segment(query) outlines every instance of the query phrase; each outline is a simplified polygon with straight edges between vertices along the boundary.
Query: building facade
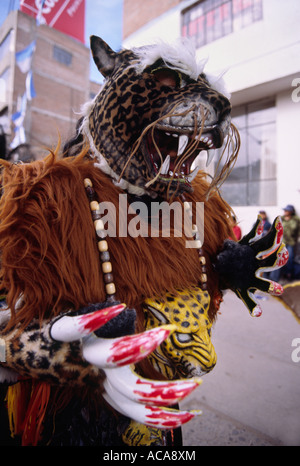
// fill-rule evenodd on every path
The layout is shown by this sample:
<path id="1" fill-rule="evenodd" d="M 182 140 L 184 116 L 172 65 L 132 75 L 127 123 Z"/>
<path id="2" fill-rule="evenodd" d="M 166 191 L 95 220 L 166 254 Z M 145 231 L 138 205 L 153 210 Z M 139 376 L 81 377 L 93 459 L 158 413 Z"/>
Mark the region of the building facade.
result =
<path id="1" fill-rule="evenodd" d="M 78 41 L 46 25 L 37 26 L 35 19 L 19 11 L 12 11 L 1 26 L 0 32 L 0 123 L 5 128 L 8 149 L 14 137 L 14 125 L 10 119 L 19 107 L 25 88 L 26 75 L 20 70 L 16 60 L 16 53 L 22 50 L 35 40 L 36 44 L 31 66 L 36 96 L 27 102 L 27 107 L 24 122 L 24 127 L 27 143 L 31 146 L 36 158 L 44 157 L 47 148 L 54 148 L 60 137 L 62 142 L 74 135 L 76 123 L 79 117 L 80 108 L 90 97 L 90 92 L 95 92 L 95 84 L 90 82 L 90 50 Z"/>
<path id="2" fill-rule="evenodd" d="M 209 58 L 205 70 L 217 76 L 222 74 L 227 88 L 231 95 L 233 122 L 239 130 L 241 138 L 241 148 L 238 160 L 230 176 L 223 186 L 221 193 L 234 209 L 244 233 L 253 225 L 259 210 L 265 210 L 270 219 L 282 214 L 283 207 L 287 204 L 293 204 L 300 215 L 300 158 L 298 136 L 298 129 L 300 122 L 300 4 L 298 0 L 210 0 L 195 1 L 187 0 L 169 2 L 169 9 L 158 16 L 140 19 L 140 27 L 131 33 L 127 23 L 131 17 L 129 10 L 134 7 L 134 2 L 124 0 L 124 47 L 148 44 L 159 39 L 171 42 L 179 37 L 187 37 L 194 42 L 198 59 Z M 215 171 L 212 163 L 210 171 Z"/>

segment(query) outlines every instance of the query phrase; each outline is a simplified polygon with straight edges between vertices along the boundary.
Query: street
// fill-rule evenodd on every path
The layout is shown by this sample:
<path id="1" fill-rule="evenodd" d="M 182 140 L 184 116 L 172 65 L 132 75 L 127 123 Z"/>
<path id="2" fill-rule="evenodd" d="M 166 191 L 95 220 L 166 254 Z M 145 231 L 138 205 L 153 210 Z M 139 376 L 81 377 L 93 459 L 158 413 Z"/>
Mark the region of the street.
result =
<path id="1" fill-rule="evenodd" d="M 217 364 L 213 371 L 203 377 L 203 383 L 179 406 L 186 409 L 200 409 L 204 413 L 183 426 L 183 446 L 244 446 L 248 445 L 259 446 L 279 446 L 284 445 L 293 446 L 300 445 L 300 362 L 292 362 L 292 352 L 296 350 L 292 345 L 293 340 L 300 337 L 300 325 L 291 311 L 287 309 L 275 298 L 261 294 L 259 300 L 264 313 L 258 318 L 251 317 L 242 302 L 231 292 L 226 292 L 220 313 L 213 329 L 212 340 L 218 356 Z"/>

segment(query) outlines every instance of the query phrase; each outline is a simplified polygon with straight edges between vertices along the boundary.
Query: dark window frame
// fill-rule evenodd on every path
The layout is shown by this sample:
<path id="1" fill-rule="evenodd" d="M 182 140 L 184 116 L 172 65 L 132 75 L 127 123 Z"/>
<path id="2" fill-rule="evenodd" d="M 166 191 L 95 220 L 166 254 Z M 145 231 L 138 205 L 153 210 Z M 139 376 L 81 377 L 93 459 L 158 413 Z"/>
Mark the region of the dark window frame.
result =
<path id="1" fill-rule="evenodd" d="M 182 11 L 181 22 L 181 36 L 188 37 L 194 41 L 196 47 L 200 47 L 212 42 L 248 26 L 259 20 L 263 19 L 263 0 L 203 0 L 196 3 Z"/>

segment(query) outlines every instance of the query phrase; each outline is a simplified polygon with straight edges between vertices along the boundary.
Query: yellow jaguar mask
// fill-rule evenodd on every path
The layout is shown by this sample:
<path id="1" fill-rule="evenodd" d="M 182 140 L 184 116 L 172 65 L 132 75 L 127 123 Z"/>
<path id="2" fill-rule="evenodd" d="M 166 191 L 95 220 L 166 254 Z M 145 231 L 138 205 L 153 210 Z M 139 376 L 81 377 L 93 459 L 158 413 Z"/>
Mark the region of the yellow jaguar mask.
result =
<path id="1" fill-rule="evenodd" d="M 155 327 L 164 324 L 174 324 L 177 328 L 149 357 L 150 361 L 154 368 L 169 379 L 181 377 L 189 377 L 200 376 L 212 370 L 216 363 L 216 354 L 210 338 L 212 324 L 208 317 L 208 312 L 210 301 L 209 293 L 197 287 L 194 287 L 188 290 L 180 290 L 176 295 L 171 293 L 167 294 L 164 300 L 154 299 L 149 299 L 145 301 L 144 306 L 145 320 L 147 329 Z"/>

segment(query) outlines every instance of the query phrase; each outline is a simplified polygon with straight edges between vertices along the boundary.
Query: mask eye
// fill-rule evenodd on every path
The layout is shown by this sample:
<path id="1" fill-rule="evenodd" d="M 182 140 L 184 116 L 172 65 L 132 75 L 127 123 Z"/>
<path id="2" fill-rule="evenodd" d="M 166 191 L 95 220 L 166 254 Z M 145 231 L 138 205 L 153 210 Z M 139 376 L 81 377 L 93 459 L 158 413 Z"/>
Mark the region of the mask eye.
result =
<path id="1" fill-rule="evenodd" d="M 155 79 L 161 83 L 170 87 L 177 88 L 181 87 L 181 83 L 182 79 L 181 74 L 175 70 L 174 70 L 167 68 L 157 68 L 159 69 L 155 69 L 150 72 L 154 75 Z"/>
<path id="2" fill-rule="evenodd" d="M 192 339 L 192 338 L 190 334 L 178 333 L 176 333 L 176 336 L 179 342 L 182 343 L 187 343 L 193 340 Z"/>

